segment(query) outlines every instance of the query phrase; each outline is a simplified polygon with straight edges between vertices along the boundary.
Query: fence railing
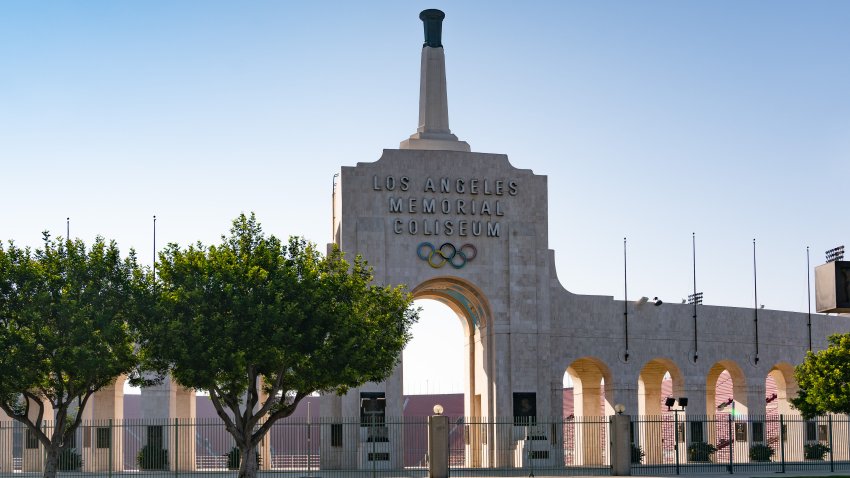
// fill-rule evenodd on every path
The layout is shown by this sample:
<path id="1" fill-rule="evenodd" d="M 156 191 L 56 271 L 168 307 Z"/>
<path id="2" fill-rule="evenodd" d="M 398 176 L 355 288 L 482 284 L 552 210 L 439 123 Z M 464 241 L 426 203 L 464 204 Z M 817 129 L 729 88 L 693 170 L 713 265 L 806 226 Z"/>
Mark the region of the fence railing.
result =
<path id="1" fill-rule="evenodd" d="M 322 476 L 378 475 L 403 470 L 406 476 L 426 476 L 428 464 L 428 417 L 385 418 L 371 423 L 357 418 L 283 419 L 273 426 L 257 448 L 260 470 L 265 473 L 293 473 L 300 476 L 321 470 Z M 127 420 L 84 421 L 60 455 L 59 470 L 111 474 L 129 472 L 135 475 L 168 473 L 177 476 L 197 471 L 235 473 L 242 459 L 233 439 L 218 419 L 178 420 Z M 492 419 L 453 417 L 449 429 L 449 463 L 454 477 L 475 474 L 475 470 L 487 469 L 495 472 L 522 469 L 546 471 L 550 474 L 607 474 L 609 466 L 608 447 L 608 419 L 604 417 L 584 417 L 564 419 Z M 22 473 L 42 473 L 45 463 L 45 450 L 32 433 L 17 421 L 1 421 L 0 426 L 0 476 Z M 48 435 L 53 432 L 48 422 L 44 428 Z"/>
<path id="2" fill-rule="evenodd" d="M 632 474 L 682 474 L 687 473 L 773 471 L 779 472 L 803 470 L 832 471 L 850 469 L 850 417 L 843 415 L 829 415 L 806 421 L 798 415 L 740 416 L 729 414 L 719 414 L 711 416 L 686 416 L 682 412 L 660 416 L 632 417 Z"/>
<path id="3" fill-rule="evenodd" d="M 804 470 L 835 471 L 850 470 L 850 417 L 831 415 L 807 421 L 796 415 L 742 416 L 725 415 L 697 416 L 672 413 L 660 416 L 632 417 L 631 442 L 632 473 L 645 475 L 717 472 L 787 471 Z M 369 423 L 358 418 L 286 419 L 275 424 L 256 449 L 261 472 L 305 476 L 321 472 L 321 476 L 374 476 L 404 472 L 404 476 L 427 476 L 428 462 L 428 417 L 387 418 Z M 452 476 L 475 476 L 485 469 L 490 477 L 520 473 L 547 475 L 610 474 L 611 464 L 609 445 L 611 433 L 608 417 L 576 417 L 549 419 L 486 419 L 471 417 L 452 417 L 448 431 L 449 461 Z M 121 420 L 84 422 L 75 433 L 67 449 L 60 454 L 59 470 L 105 474 L 170 474 L 176 477 L 197 471 L 234 474 L 242 459 L 233 439 L 218 419 L 206 420 Z M 18 422 L 0 421 L 0 476 L 15 476 L 19 473 L 42 473 L 45 461 L 45 448 Z M 50 423 L 44 429 L 51 434 Z"/>

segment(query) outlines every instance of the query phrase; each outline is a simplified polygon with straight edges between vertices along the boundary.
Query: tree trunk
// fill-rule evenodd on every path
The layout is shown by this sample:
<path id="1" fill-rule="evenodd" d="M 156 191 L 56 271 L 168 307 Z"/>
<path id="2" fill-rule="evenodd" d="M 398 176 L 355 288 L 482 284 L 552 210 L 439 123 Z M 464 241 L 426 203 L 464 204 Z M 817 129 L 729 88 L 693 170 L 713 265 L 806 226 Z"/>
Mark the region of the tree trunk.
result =
<path id="1" fill-rule="evenodd" d="M 46 455 L 44 467 L 44 471 L 43 478 L 54 478 L 57 476 L 59 456 L 59 446 L 50 445 L 45 447 Z"/>
<path id="2" fill-rule="evenodd" d="M 240 466 L 238 478 L 256 478 L 258 469 L 258 457 L 256 445 L 248 445 L 245 447 L 239 447 L 240 455 Z"/>

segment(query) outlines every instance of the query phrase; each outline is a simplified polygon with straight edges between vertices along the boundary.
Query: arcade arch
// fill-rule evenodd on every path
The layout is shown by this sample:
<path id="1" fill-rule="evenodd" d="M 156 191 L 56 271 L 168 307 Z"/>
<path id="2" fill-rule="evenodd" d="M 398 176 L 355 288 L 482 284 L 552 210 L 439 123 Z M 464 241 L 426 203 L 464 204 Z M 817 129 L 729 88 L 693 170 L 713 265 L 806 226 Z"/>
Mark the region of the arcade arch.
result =
<path id="1" fill-rule="evenodd" d="M 794 366 L 786 362 L 780 362 L 775 364 L 768 373 L 765 381 L 767 409 L 770 414 L 788 414 L 795 413 L 791 406 L 790 398 L 797 396 L 798 388 L 794 374 Z"/>
<path id="2" fill-rule="evenodd" d="M 600 417 L 613 414 L 613 393 L 605 388 L 605 384 L 613 384 L 612 374 L 608 366 L 596 357 L 582 357 L 572 362 L 567 368 L 565 374 L 569 376 L 573 386 L 573 401 L 572 412 L 564 410 L 565 417 L 564 440 L 574 442 L 575 456 L 566 458 L 569 465 L 599 465 L 604 463 L 606 458 L 603 451 L 606 440 L 606 421 Z"/>
<path id="3" fill-rule="evenodd" d="M 567 367 L 566 371 L 573 384 L 573 407 L 572 414 L 576 417 L 587 417 L 604 416 L 613 414 L 613 400 L 610 393 L 605 391 L 604 383 L 613 384 L 611 371 L 606 364 L 596 357 L 583 357 L 574 361 Z"/>
<path id="4" fill-rule="evenodd" d="M 731 413 L 735 415 L 747 415 L 747 384 L 745 376 L 739 365 L 731 360 L 722 360 L 717 362 L 710 368 L 706 378 L 706 414 L 711 416 L 720 413 Z"/>
<path id="5" fill-rule="evenodd" d="M 680 370 L 671 359 L 663 358 L 654 358 L 646 363 L 640 371 L 638 379 L 638 405 L 639 415 L 662 415 L 662 403 L 666 397 L 662 393 L 663 382 L 668 375 L 672 383 L 672 397 L 683 397 L 684 383 L 684 378 Z"/>

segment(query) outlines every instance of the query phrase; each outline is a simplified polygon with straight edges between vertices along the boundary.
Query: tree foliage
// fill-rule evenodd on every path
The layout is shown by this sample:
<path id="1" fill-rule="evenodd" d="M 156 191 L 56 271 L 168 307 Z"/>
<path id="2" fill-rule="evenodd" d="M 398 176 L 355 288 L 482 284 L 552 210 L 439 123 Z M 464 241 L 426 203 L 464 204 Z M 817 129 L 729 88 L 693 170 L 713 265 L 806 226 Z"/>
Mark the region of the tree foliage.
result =
<path id="1" fill-rule="evenodd" d="M 5 249 L 0 242 L 0 351 L 0 408 L 8 415 L 24 424 L 45 448 L 47 456 L 44 477 L 54 476 L 60 451 L 68 446 L 70 438 L 80 423 L 86 403 L 94 393 L 115 381 L 118 376 L 130 373 L 139 363 L 129 322 L 136 320 L 150 299 L 147 279 L 132 253 L 122 260 L 117 244 L 98 238 L 89 250 L 81 240 L 71 241 L 51 240 L 49 233 L 44 233 L 43 248 L 33 251 L 10 242 Z M 52 422 L 52 426 L 45 428 L 45 422 Z"/>
<path id="2" fill-rule="evenodd" d="M 835 334 L 828 337 L 829 345 L 825 350 L 808 353 L 804 362 L 797 366 L 795 370 L 795 377 L 799 386 L 799 395 L 791 401 L 806 419 L 827 413 L 850 414 L 850 334 Z"/>
<path id="3" fill-rule="evenodd" d="M 284 243 L 273 236 L 266 237 L 254 215 L 235 218 L 229 235 L 217 246 L 194 245 L 184 248 L 172 243 L 159 255 L 160 304 L 157 313 L 140 325 L 144 352 L 153 369 L 169 374 L 181 386 L 209 391 L 213 405 L 245 459 L 240 466 L 240 476 L 253 476 L 256 471 L 256 446 L 275 421 L 290 415 L 303 398 L 315 392 L 345 392 L 348 388 L 383 380 L 393 372 L 409 335 L 409 329 L 417 314 L 410 309 L 411 297 L 401 287 L 374 286 L 371 271 L 359 257 L 349 264 L 337 249 L 323 257 L 312 244 L 295 237 Z"/>

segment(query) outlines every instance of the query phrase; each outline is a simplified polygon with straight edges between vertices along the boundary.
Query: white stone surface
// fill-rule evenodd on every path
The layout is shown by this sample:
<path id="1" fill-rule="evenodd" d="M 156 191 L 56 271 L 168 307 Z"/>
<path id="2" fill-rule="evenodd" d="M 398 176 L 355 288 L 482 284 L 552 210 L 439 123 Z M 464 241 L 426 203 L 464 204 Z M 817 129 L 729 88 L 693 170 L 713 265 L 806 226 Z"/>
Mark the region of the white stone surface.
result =
<path id="1" fill-rule="evenodd" d="M 416 132 L 407 139 L 400 143 L 400 149 L 470 151 L 470 146 L 465 142 L 459 141 L 457 137 L 451 133 L 449 126 L 444 48 L 440 47 L 435 48 L 426 46 L 422 48 L 421 61 L 420 93 L 419 106 L 419 125 Z"/>

